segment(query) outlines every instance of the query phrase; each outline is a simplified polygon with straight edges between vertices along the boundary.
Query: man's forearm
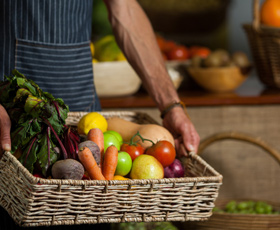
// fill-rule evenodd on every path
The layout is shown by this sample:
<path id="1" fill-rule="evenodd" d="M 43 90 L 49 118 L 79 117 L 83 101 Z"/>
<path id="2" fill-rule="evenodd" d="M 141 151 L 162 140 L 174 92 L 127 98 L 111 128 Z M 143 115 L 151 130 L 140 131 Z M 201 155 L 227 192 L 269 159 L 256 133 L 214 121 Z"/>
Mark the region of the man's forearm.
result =
<path id="1" fill-rule="evenodd" d="M 179 98 L 166 69 L 164 61 L 156 41 L 154 32 L 148 19 L 136 0 L 104 0 L 109 12 L 109 19 L 112 25 L 116 39 L 120 47 L 123 51 L 132 67 L 133 67 L 140 77 L 145 87 L 151 96 L 155 101 L 158 107 L 161 111 L 172 102 L 179 101 Z"/>

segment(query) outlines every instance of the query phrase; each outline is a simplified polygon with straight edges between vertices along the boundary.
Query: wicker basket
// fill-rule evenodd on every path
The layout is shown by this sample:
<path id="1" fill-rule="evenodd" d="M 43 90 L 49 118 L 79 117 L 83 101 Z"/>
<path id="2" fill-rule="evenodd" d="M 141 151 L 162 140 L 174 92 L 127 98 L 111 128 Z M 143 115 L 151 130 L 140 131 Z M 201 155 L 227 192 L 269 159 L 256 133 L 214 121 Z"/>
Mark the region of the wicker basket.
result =
<path id="1" fill-rule="evenodd" d="M 242 214 L 220 213 L 215 212 L 209 219 L 208 221 L 197 222 L 190 223 L 186 223 L 186 227 L 187 226 L 194 230 L 222 230 L 226 229 L 239 230 L 280 230 L 280 214 Z M 221 140 L 229 139 L 233 139 L 248 142 L 258 146 L 264 150 L 268 153 L 280 164 L 280 153 L 268 145 L 267 143 L 260 139 L 254 137 L 247 134 L 236 132 L 226 132 L 222 133 L 219 133 L 211 136 L 202 141 L 199 148 L 198 154 L 202 153 L 206 147 L 214 142 Z M 214 205 L 223 209 L 230 200 L 217 200 Z M 276 210 L 280 211 L 280 204 L 278 203 L 267 201 Z M 243 200 L 249 200 L 248 198 Z M 241 199 L 236 201 L 242 201 Z"/>
<path id="2" fill-rule="evenodd" d="M 9 214 L 18 225 L 23 226 L 41 226 L 87 224 L 106 223 L 135 222 L 174 221 L 195 221 L 206 220 L 211 216 L 215 201 L 218 195 L 218 191 L 222 181 L 222 176 L 196 154 L 191 153 L 185 159 L 186 176 L 182 178 L 134 180 L 127 180 L 123 181 L 113 180 L 109 181 L 91 180 L 69 180 L 43 179 L 37 178 L 30 174 L 14 156 L 8 152 L 5 152 L 0 162 L 0 204 Z M 116 116 L 141 124 L 150 123 L 157 123 L 144 113 L 122 111 L 124 112 L 101 112 L 105 117 Z M 76 125 L 78 121 L 84 113 L 78 112 L 69 113 L 67 121 L 68 125 Z"/>
<path id="3" fill-rule="evenodd" d="M 245 29 L 251 50 L 252 55 L 254 60 L 257 73 L 260 80 L 267 86 L 276 88 L 280 88 L 280 28 L 274 27 L 265 26 L 260 23 L 260 0 L 254 0 L 253 13 L 254 13 L 253 22 L 252 24 L 247 24 L 243 25 L 244 30 Z"/>

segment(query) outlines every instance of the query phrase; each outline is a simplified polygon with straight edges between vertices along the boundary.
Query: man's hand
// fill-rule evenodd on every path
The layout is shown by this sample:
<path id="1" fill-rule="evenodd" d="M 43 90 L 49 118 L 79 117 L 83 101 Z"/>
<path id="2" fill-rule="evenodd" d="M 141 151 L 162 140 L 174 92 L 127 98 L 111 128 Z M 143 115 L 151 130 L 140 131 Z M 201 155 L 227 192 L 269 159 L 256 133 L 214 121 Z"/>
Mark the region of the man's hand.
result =
<path id="1" fill-rule="evenodd" d="M 3 151 L 10 151 L 11 149 L 11 141 L 10 136 L 11 122 L 9 117 L 6 111 L 2 105 L 0 105 L 0 157 Z"/>
<path id="2" fill-rule="evenodd" d="M 169 130 L 172 134 L 174 136 L 175 140 L 176 149 L 179 151 L 179 155 L 185 155 L 184 153 L 180 152 L 180 147 L 179 149 L 180 144 L 183 144 L 188 151 L 192 151 L 197 153 L 198 148 L 200 140 L 200 138 L 194 126 L 184 111 L 181 107 L 175 107 L 169 111 L 165 116 L 163 120 L 163 126 Z"/>

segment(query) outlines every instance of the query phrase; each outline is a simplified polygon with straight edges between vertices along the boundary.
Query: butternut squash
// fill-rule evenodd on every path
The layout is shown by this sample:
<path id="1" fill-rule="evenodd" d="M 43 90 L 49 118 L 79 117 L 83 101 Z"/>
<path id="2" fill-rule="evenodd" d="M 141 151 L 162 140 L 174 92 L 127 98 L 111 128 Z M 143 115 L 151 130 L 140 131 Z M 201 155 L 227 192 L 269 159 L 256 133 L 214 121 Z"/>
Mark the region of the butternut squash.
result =
<path id="1" fill-rule="evenodd" d="M 138 131 L 143 138 L 152 140 L 155 143 L 160 140 L 166 140 L 170 142 L 174 145 L 174 139 L 170 132 L 165 128 L 162 126 L 155 124 L 139 124 L 117 117 L 116 117 L 107 118 L 108 127 L 107 130 L 113 130 L 119 133 L 122 137 L 125 142 L 128 142 Z M 142 142 L 138 136 L 133 140 L 139 140 L 139 142 L 145 149 L 153 144 L 149 141 L 146 141 Z"/>

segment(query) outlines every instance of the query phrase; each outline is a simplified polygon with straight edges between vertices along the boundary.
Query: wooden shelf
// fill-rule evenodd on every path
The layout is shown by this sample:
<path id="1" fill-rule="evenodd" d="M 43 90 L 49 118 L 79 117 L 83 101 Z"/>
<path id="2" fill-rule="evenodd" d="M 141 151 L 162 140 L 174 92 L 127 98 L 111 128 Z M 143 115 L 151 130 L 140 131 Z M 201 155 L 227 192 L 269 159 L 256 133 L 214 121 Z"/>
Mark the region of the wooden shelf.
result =
<path id="1" fill-rule="evenodd" d="M 273 89 L 265 87 L 259 80 L 256 76 L 252 75 L 235 91 L 230 93 L 224 93 L 218 94 L 210 93 L 202 89 L 196 85 L 186 87 L 183 82 L 181 86 L 178 90 L 179 95 L 181 99 L 186 105 L 187 107 L 198 106 L 207 106 L 242 105 L 259 105 L 276 104 L 280 104 L 280 89 Z M 100 98 L 102 108 L 130 108 L 151 107 L 155 107 L 155 104 L 152 99 L 144 89 L 140 89 L 136 94 L 130 96 L 122 97 L 104 98 Z"/>

